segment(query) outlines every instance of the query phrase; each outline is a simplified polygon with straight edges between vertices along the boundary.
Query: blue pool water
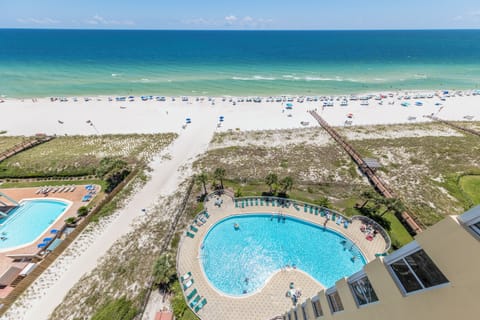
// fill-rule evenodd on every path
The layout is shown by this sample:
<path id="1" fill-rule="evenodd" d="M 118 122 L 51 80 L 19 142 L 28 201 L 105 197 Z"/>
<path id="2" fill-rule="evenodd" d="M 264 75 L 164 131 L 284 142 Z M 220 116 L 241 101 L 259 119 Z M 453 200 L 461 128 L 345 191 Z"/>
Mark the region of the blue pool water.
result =
<path id="1" fill-rule="evenodd" d="M 0 221 L 0 250 L 21 246 L 32 242 L 50 227 L 54 222 L 66 209 L 68 204 L 64 202 L 55 200 L 45 200 L 30 200 L 22 202 L 20 206 L 9 212 L 8 217 L 3 217 Z"/>
<path id="2" fill-rule="evenodd" d="M 272 218 L 271 214 L 233 216 L 215 224 L 205 237 L 201 256 L 204 272 L 213 286 L 224 293 L 231 295 L 241 295 L 245 293 L 251 293 L 261 288 L 272 274 L 286 265 L 295 265 L 297 269 L 304 271 L 314 278 L 327 288 L 334 285 L 336 281 L 343 277 L 348 276 L 360 270 L 366 262 L 359 250 L 351 241 L 337 233 L 298 219 L 288 217 L 284 220 L 276 217 Z M 240 226 L 238 230 L 233 229 L 235 222 Z"/>

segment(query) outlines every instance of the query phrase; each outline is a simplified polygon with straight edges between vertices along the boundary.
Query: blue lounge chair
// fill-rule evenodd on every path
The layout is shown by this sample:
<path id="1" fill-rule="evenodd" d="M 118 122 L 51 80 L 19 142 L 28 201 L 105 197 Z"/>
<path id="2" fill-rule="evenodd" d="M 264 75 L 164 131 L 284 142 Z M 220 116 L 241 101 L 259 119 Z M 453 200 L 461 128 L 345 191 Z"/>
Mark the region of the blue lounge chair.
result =
<path id="1" fill-rule="evenodd" d="M 195 312 L 197 312 L 201 310 L 207 303 L 207 301 L 205 297 L 195 308 Z"/>
<path id="2" fill-rule="evenodd" d="M 197 305 L 201 298 L 201 296 L 199 295 L 197 295 L 194 300 L 190 302 L 190 307 L 193 308 Z"/>
<path id="3" fill-rule="evenodd" d="M 264 200 L 262 197 L 260 200 L 260 205 L 263 206 L 264 206 Z"/>
<path id="4" fill-rule="evenodd" d="M 244 208 L 245 206 L 244 200 L 242 200 L 242 202 L 241 207 Z"/>
<path id="5" fill-rule="evenodd" d="M 318 207 L 315 207 L 315 215 L 318 215 L 319 209 Z"/>
<path id="6" fill-rule="evenodd" d="M 304 211 L 306 214 L 307 210 L 307 206 L 308 208 L 307 204 L 304 204 Z"/>
<path id="7" fill-rule="evenodd" d="M 185 283 L 183 285 L 183 290 L 185 291 L 189 288 L 194 284 L 194 281 L 192 277 L 191 279 L 190 279 Z"/>
<path id="8" fill-rule="evenodd" d="M 259 204 L 258 198 L 255 199 L 256 206 L 260 205 Z"/>
<path id="9" fill-rule="evenodd" d="M 349 221 L 347 220 L 345 220 L 343 226 L 344 224 L 344 228 L 347 229 L 349 225 Z"/>
<path id="10" fill-rule="evenodd" d="M 187 236 L 193 239 L 195 235 L 187 231 L 186 234 Z"/>
<path id="11" fill-rule="evenodd" d="M 183 282 L 189 279 L 191 276 L 192 275 L 191 272 L 188 272 L 186 273 L 180 277 L 180 281 Z"/>
<path id="12" fill-rule="evenodd" d="M 235 200 L 235 207 L 238 208 L 238 200 Z"/>
<path id="13" fill-rule="evenodd" d="M 207 219 L 210 217 L 209 213 L 206 211 L 205 210 L 204 214 Z"/>
<path id="14" fill-rule="evenodd" d="M 245 202 L 247 208 L 249 205 L 249 199 L 248 200 L 247 198 Z"/>
<path id="15" fill-rule="evenodd" d="M 193 289 L 187 297 L 187 301 L 190 301 L 197 293 L 197 289 Z"/>
<path id="16" fill-rule="evenodd" d="M 198 232 L 198 228 L 194 227 L 196 226 L 190 225 L 190 230 L 194 232 Z"/>
<path id="17" fill-rule="evenodd" d="M 268 199 L 266 199 L 266 206 L 269 206 L 270 204 L 270 200 Z"/>
<path id="18" fill-rule="evenodd" d="M 311 206 L 309 206 L 309 210 L 310 214 L 313 214 L 313 207 Z"/>

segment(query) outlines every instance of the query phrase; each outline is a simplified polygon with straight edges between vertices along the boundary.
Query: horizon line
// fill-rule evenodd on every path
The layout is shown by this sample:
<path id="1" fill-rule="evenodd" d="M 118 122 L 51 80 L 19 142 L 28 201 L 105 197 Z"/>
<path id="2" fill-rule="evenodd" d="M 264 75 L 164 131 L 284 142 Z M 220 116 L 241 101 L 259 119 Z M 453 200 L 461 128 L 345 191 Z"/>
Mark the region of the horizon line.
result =
<path id="1" fill-rule="evenodd" d="M 351 29 L 186 29 L 164 28 L 93 28 L 59 27 L 58 28 L 52 27 L 0 27 L 0 30 L 67 30 L 90 31 L 231 31 L 235 32 L 240 31 L 261 32 L 266 31 L 293 31 L 291 32 L 300 31 L 455 31 L 459 30 L 470 31 L 480 31 L 480 27 L 474 28 L 470 27 L 466 28 L 458 27 L 460 28 L 414 28 L 410 29 L 406 28 L 387 28 L 383 29 L 379 28 Z"/>

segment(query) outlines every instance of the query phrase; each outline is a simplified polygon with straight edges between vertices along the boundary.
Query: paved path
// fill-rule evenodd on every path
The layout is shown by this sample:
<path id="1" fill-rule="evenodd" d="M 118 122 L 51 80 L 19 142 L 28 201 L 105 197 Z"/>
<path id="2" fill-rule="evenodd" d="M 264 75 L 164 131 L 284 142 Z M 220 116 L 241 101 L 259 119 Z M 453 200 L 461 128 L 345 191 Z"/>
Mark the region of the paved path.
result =
<path id="1" fill-rule="evenodd" d="M 153 171 L 150 179 L 143 188 L 136 193 L 126 207 L 122 209 L 120 213 L 104 230 L 103 234 L 98 234 L 94 241 L 83 253 L 72 260 L 69 266 L 52 286 L 46 289 L 43 295 L 32 303 L 23 317 L 14 319 L 37 320 L 47 319 L 53 311 L 62 301 L 70 289 L 86 274 L 95 268 L 98 260 L 102 258 L 115 241 L 130 231 L 135 218 L 142 214 L 141 209 L 153 206 L 160 195 L 168 195 L 174 192 L 183 178 L 183 174 L 180 169 L 206 150 L 216 127 L 216 118 L 212 117 L 203 123 L 192 123 L 167 150 L 172 159 L 162 161 L 160 156 L 152 162 Z M 11 313 L 7 313 L 2 319 L 13 319 Z M 186 165 L 186 171 L 191 167 Z"/>

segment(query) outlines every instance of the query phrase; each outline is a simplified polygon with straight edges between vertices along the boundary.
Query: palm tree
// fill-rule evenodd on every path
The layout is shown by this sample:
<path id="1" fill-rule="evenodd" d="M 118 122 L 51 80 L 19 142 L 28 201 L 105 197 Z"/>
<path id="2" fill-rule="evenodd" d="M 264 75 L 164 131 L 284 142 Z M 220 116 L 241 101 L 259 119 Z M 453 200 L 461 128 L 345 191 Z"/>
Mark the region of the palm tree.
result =
<path id="1" fill-rule="evenodd" d="M 386 208 L 386 210 L 379 215 L 382 216 L 386 214 L 387 212 L 392 211 L 396 213 L 400 213 L 405 211 L 405 207 L 401 201 L 399 199 L 395 198 L 385 198 L 383 202 L 383 206 L 384 204 Z"/>
<path id="2" fill-rule="evenodd" d="M 361 209 L 365 207 L 368 203 L 368 202 L 373 201 L 374 201 L 376 205 L 377 201 L 378 203 L 379 197 L 378 193 L 373 190 L 367 190 L 362 192 L 361 197 L 365 199 L 364 203 L 359 207 Z"/>
<path id="3" fill-rule="evenodd" d="M 204 191 L 205 196 L 207 193 L 206 184 L 208 180 L 208 176 L 206 172 L 202 171 L 201 173 L 197 174 L 195 178 L 197 183 L 203 185 Z"/>
<path id="4" fill-rule="evenodd" d="M 214 178 L 220 181 L 221 187 L 221 189 L 224 189 L 223 180 L 225 177 L 226 172 L 224 168 L 218 167 L 220 168 L 216 168 L 214 172 Z"/>
<path id="5" fill-rule="evenodd" d="M 153 271 L 154 283 L 160 286 L 168 287 L 174 278 L 175 276 L 175 270 L 170 258 L 169 254 L 161 254 L 155 262 Z"/>
<path id="6" fill-rule="evenodd" d="M 265 182 L 269 187 L 270 188 L 269 193 L 271 194 L 273 193 L 273 189 L 272 187 L 273 185 L 278 183 L 278 176 L 274 173 L 269 173 L 265 178 Z"/>
<path id="7" fill-rule="evenodd" d="M 293 185 L 293 179 L 289 176 L 288 176 L 284 178 L 280 181 L 280 184 L 282 188 L 281 192 L 284 194 L 287 194 L 287 191 L 291 190 Z"/>

